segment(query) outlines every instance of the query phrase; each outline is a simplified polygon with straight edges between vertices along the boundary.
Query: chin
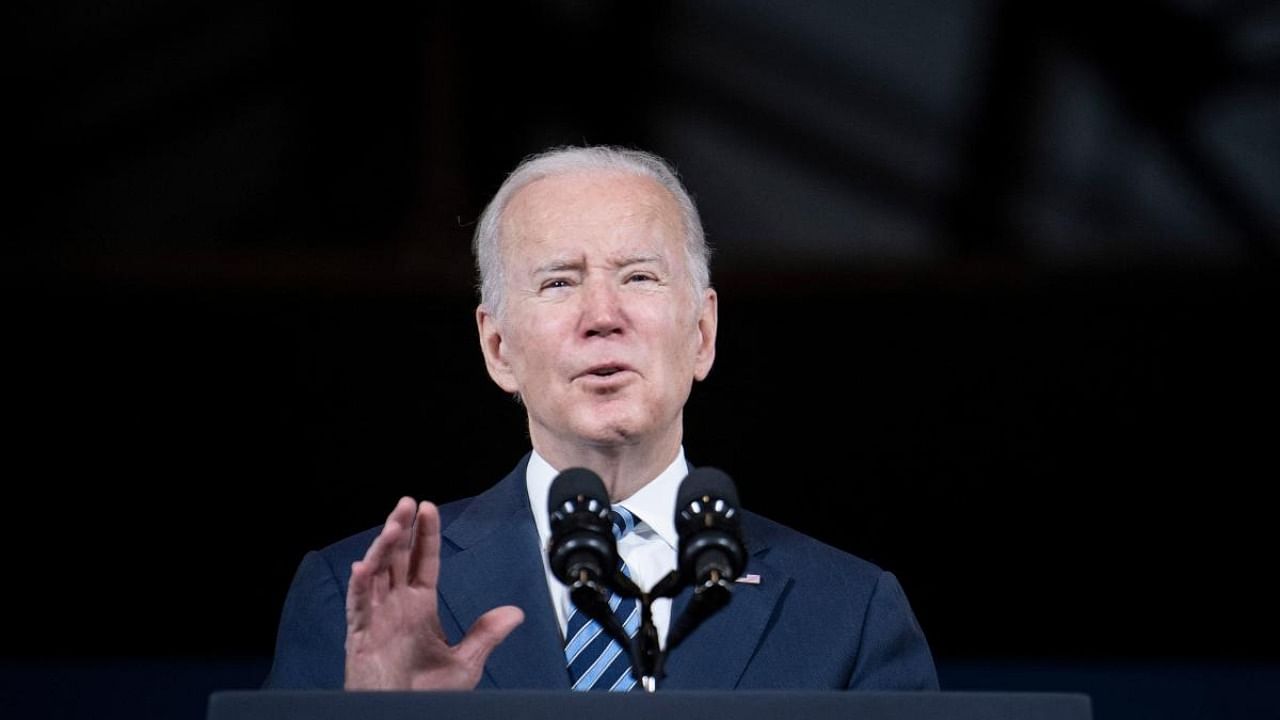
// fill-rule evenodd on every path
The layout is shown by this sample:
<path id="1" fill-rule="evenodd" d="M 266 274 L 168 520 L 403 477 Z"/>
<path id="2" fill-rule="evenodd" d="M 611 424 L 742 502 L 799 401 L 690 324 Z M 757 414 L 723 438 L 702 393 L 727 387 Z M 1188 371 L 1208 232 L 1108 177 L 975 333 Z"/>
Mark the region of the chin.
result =
<path id="1" fill-rule="evenodd" d="M 575 435 L 591 443 L 605 446 L 630 444 L 635 442 L 649 430 L 648 424 L 633 416 L 622 414 L 602 416 L 598 414 L 575 424 Z"/>
<path id="2" fill-rule="evenodd" d="M 604 447 L 617 446 L 623 446 L 634 443 L 638 434 L 631 426 L 608 425 L 584 428 L 574 434 L 586 442 L 595 445 Z"/>

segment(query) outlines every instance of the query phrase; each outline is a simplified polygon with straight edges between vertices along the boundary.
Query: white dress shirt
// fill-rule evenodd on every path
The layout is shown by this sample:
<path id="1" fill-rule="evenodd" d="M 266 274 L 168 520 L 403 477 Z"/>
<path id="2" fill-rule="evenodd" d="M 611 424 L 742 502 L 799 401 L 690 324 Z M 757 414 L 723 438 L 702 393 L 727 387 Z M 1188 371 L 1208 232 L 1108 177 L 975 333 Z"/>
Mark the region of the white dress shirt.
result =
<path id="1" fill-rule="evenodd" d="M 632 579 L 646 592 L 676 567 L 676 551 L 678 540 L 674 525 L 674 511 L 679 485 L 689 472 L 681 446 L 674 461 L 657 477 L 631 496 L 613 504 L 623 506 L 637 518 L 635 530 L 618 542 L 618 551 L 628 566 Z M 539 536 L 543 564 L 548 587 L 563 637 L 573 608 L 567 587 L 554 576 L 550 568 L 547 552 L 551 533 L 547 508 L 550 485 L 559 472 L 534 451 L 527 466 L 526 479 L 528 494 Z M 664 648 L 669 627 L 671 599 L 655 599 L 651 606 L 654 625 Z"/>

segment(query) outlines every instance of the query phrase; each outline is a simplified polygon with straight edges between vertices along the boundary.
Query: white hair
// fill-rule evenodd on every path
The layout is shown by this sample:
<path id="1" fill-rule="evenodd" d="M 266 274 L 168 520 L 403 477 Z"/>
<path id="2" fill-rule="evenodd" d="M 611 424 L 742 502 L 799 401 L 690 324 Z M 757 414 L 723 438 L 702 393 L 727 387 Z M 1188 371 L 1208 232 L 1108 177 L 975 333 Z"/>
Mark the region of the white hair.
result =
<path id="1" fill-rule="evenodd" d="M 687 267 L 691 276 L 696 296 L 700 296 L 710 285 L 709 251 L 697 209 L 675 172 L 665 160 L 653 154 L 633 149 L 609 146 L 568 147 L 556 148 L 525 158 L 507 177 L 481 215 L 473 240 L 473 250 L 479 275 L 480 303 L 491 312 L 502 315 L 505 299 L 505 282 L 501 248 L 502 217 L 512 197 L 522 188 L 540 179 L 572 172 L 596 170 L 620 171 L 653 179 L 669 191 L 679 206 L 685 239 L 684 248 Z"/>

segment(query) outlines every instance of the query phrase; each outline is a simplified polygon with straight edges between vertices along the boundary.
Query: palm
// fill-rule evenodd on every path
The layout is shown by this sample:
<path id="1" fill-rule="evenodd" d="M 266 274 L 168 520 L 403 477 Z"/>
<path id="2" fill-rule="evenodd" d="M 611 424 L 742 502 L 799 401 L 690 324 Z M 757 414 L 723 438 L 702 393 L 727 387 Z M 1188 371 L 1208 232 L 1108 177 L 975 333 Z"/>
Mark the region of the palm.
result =
<path id="1" fill-rule="evenodd" d="M 437 584 L 439 564 L 439 517 L 434 505 L 425 502 L 416 508 L 412 498 L 402 498 L 362 560 L 354 564 L 347 598 L 346 689 L 474 689 L 489 653 L 524 619 L 521 610 L 512 606 L 497 607 L 480 617 L 459 644 L 450 647 L 440 625 L 437 604 Z"/>

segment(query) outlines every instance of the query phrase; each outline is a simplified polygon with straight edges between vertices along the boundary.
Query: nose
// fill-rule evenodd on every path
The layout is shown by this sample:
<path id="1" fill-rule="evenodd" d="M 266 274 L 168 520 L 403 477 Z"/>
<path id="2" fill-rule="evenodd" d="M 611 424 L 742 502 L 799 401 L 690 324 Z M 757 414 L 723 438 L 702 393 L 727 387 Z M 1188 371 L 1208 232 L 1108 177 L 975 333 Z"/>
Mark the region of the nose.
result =
<path id="1" fill-rule="evenodd" d="M 587 337 L 606 336 L 621 333 L 625 326 L 625 312 L 622 306 L 619 290 L 612 282 L 597 280 L 585 283 L 582 296 L 583 305 L 581 319 L 583 336 Z"/>

